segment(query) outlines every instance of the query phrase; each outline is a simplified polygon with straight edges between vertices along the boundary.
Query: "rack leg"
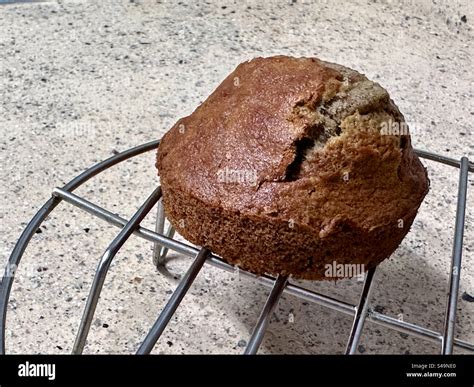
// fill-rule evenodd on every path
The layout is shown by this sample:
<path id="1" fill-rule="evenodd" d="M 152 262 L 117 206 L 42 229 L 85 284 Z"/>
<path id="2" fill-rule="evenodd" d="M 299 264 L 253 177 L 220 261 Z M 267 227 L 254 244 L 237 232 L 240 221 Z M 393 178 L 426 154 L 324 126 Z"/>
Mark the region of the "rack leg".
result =
<path id="1" fill-rule="evenodd" d="M 461 158 L 458 192 L 458 198 L 456 214 L 455 231 L 450 276 L 444 327 L 441 353 L 445 355 L 453 354 L 457 306 L 457 300 L 459 295 L 460 275 L 462 259 L 463 241 L 465 222 L 466 204 L 468 180 L 469 163 L 467 157 Z"/>
<path id="2" fill-rule="evenodd" d="M 165 217 L 164 207 L 161 198 L 157 206 L 157 215 L 155 228 L 155 232 L 159 234 L 167 236 L 169 238 L 173 238 L 175 231 L 174 227 L 171 224 L 165 234 L 164 232 L 165 224 L 166 215 Z M 169 249 L 155 242 L 153 245 L 153 263 L 158 269 L 164 266 L 167 253 L 168 253 Z"/>
<path id="3" fill-rule="evenodd" d="M 165 216 L 163 203 L 161 198 L 157 205 L 157 214 L 155 228 L 155 232 L 163 235 L 164 231 L 165 221 Z M 162 246 L 155 242 L 153 245 L 153 264 L 158 268 L 161 264 L 160 259 L 160 255 Z"/>

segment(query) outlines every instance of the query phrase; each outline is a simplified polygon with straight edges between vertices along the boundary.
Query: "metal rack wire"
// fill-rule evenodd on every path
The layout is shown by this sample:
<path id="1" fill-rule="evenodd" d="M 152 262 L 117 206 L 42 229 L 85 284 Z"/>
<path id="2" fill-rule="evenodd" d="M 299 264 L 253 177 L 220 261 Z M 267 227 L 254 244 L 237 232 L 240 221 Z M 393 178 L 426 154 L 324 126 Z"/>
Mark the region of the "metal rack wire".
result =
<path id="1" fill-rule="evenodd" d="M 174 314 L 198 274 L 205 263 L 226 271 L 234 272 L 235 268 L 225 262 L 205 248 L 199 249 L 186 243 L 173 239 L 174 229 L 170 226 L 165 233 L 164 226 L 165 216 L 161 200 L 161 188 L 157 187 L 129 221 L 74 194 L 73 191 L 90 179 L 107 169 L 121 162 L 143 153 L 157 149 L 160 140 L 141 145 L 118 154 L 93 166 L 75 178 L 63 187 L 54 189 L 51 197 L 36 214 L 22 233 L 10 257 L 2 280 L 0 292 L 0 354 L 5 354 L 5 333 L 8 302 L 14 279 L 14 271 L 10 270 L 17 267 L 34 233 L 49 214 L 63 201 L 71 204 L 122 229 L 102 255 L 97 268 L 73 348 L 74 355 L 82 353 L 105 279 L 114 257 L 129 237 L 134 234 L 154 244 L 154 263 L 158 266 L 163 265 L 167 253 L 169 249 L 185 255 L 196 257 L 165 306 L 138 349 L 136 354 L 149 354 Z M 454 239 L 444 328 L 441 333 L 377 312 L 370 308 L 370 300 L 376 268 L 370 270 L 366 273 L 363 287 L 358 304 L 354 305 L 294 284 L 286 277 L 257 276 L 242 270 L 238 273 L 271 288 L 270 293 L 245 349 L 244 354 L 256 354 L 262 342 L 273 311 L 283 293 L 353 316 L 353 322 L 345 353 L 354 355 L 366 321 L 440 344 L 440 353 L 451 354 L 454 346 L 474 353 L 474 344 L 455 338 L 455 330 L 457 303 L 459 290 L 468 179 L 468 172 L 474 172 L 474 165 L 465 157 L 457 160 L 417 149 L 418 156 L 460 169 Z M 152 230 L 142 227 L 140 223 L 156 204 L 158 209 L 156 228 Z"/>

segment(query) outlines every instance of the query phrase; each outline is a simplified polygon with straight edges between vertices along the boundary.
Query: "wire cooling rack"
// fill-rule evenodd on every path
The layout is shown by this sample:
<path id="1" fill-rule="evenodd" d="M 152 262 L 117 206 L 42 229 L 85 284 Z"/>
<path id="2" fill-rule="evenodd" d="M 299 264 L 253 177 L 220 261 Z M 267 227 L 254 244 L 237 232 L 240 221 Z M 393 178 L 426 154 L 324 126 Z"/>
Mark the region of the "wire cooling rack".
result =
<path id="1" fill-rule="evenodd" d="M 105 279 L 112 261 L 120 249 L 133 233 L 154 244 L 154 263 L 158 266 L 163 265 L 168 249 L 196 258 L 182 279 L 138 349 L 136 354 L 149 354 L 180 304 L 205 262 L 224 271 L 234 272 L 235 268 L 228 264 L 205 248 L 200 249 L 174 239 L 174 230 L 171 226 L 164 232 L 165 216 L 161 200 L 161 187 L 155 189 L 129 221 L 73 193 L 80 185 L 109 168 L 121 162 L 148 151 L 156 150 L 159 144 L 159 139 L 127 150 L 97 164 L 75 178 L 63 187 L 54 189 L 51 197 L 36 214 L 24 230 L 14 248 L 4 273 L 0 291 L 0 353 L 5 355 L 5 332 L 8 302 L 14 279 L 14 273 L 31 238 L 44 220 L 62 201 L 69 203 L 122 229 L 103 254 L 97 267 L 73 348 L 74 355 L 82 353 Z M 420 157 L 451 166 L 460 170 L 452 258 L 443 331 L 438 332 L 377 312 L 369 307 L 370 300 L 376 268 L 369 270 L 365 275 L 363 287 L 358 304 L 354 305 L 294 284 L 286 277 L 257 276 L 242 269 L 239 273 L 271 288 L 269 295 L 252 333 L 244 354 L 255 354 L 262 342 L 272 314 L 283 292 L 304 300 L 353 316 L 353 322 L 345 352 L 347 354 L 355 354 L 366 320 L 379 325 L 433 342 L 438 343 L 442 354 L 452 354 L 454 346 L 474 353 L 474 344 L 455 338 L 455 330 L 457 303 L 459 290 L 468 179 L 468 172 L 474 172 L 474 166 L 465 156 L 458 160 L 419 150 L 416 150 Z M 150 230 L 139 225 L 156 204 L 158 210 L 155 231 Z"/>

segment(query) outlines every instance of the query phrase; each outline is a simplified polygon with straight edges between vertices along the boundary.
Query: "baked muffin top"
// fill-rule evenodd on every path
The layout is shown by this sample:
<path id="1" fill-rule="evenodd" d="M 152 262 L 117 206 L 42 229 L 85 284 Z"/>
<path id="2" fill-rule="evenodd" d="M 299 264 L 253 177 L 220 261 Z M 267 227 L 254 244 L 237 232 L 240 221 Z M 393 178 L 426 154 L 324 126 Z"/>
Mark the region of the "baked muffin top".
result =
<path id="1" fill-rule="evenodd" d="M 402 116 L 384 88 L 354 70 L 312 58 L 275 57 L 257 58 L 240 64 L 192 114 L 179 120 L 163 138 L 159 147 L 157 164 L 162 182 L 182 191 L 211 206 L 242 215 L 275 218 L 318 229 L 321 238 L 350 224 L 363 229 L 372 230 L 395 222 L 420 203 L 428 188 L 427 173 L 412 150 L 407 127 Z"/>

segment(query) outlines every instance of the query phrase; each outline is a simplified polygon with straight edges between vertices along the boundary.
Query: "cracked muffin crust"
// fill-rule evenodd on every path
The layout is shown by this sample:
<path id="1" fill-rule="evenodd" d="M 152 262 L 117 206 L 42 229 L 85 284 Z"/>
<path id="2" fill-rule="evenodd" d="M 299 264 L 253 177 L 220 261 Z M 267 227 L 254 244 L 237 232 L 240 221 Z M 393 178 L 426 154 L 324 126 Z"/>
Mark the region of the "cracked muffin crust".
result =
<path id="1" fill-rule="evenodd" d="M 192 114 L 179 120 L 162 139 L 158 151 L 157 162 L 167 217 L 180 234 L 193 243 L 207 247 L 227 261 L 255 273 L 283 274 L 305 279 L 335 279 L 327 276 L 327 264 L 361 264 L 367 269 L 379 263 L 393 252 L 409 230 L 429 186 L 426 171 L 413 151 L 403 116 L 382 87 L 354 70 L 313 58 L 276 57 L 257 58 L 240 64 Z"/>

